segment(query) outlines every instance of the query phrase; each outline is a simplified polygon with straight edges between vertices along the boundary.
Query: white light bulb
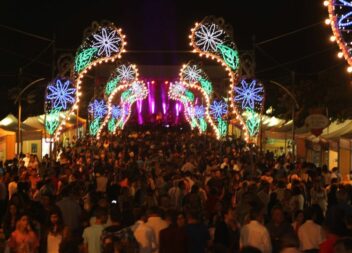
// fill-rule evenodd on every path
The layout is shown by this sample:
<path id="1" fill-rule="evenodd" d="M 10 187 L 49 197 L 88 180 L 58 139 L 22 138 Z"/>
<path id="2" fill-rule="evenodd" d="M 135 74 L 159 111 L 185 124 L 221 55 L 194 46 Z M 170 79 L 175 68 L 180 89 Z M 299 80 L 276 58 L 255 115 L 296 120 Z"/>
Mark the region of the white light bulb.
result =
<path id="1" fill-rule="evenodd" d="M 332 22 L 331 21 L 330 19 L 326 19 L 325 22 L 326 25 L 328 25 Z"/>
<path id="2" fill-rule="evenodd" d="M 336 39 L 336 37 L 335 36 L 331 36 L 330 39 L 330 41 L 334 42 Z"/>
<path id="3" fill-rule="evenodd" d="M 338 58 L 342 58 L 343 57 L 343 53 L 342 52 L 338 52 L 338 55 L 337 53 Z"/>
<path id="4" fill-rule="evenodd" d="M 348 74 L 349 73 L 352 73 L 352 67 L 350 65 L 347 69 Z"/>
<path id="5" fill-rule="evenodd" d="M 324 1 L 323 4 L 324 6 L 328 6 L 329 4 L 329 2 L 328 1 Z"/>

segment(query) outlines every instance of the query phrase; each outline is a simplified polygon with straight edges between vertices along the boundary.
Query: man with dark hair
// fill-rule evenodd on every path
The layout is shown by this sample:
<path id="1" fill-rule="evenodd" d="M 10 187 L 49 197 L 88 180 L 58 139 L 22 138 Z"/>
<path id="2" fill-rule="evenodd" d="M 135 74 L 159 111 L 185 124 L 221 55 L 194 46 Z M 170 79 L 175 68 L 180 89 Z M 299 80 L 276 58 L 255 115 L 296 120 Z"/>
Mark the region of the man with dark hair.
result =
<path id="1" fill-rule="evenodd" d="M 84 247 L 86 253 L 101 253 L 101 238 L 102 232 L 104 229 L 104 224 L 106 223 L 107 219 L 107 214 L 105 210 L 101 208 L 97 209 L 95 215 L 96 219 L 95 224 L 92 225 L 84 229 L 83 233 Z"/>
<path id="2" fill-rule="evenodd" d="M 263 253 L 271 253 L 272 251 L 271 241 L 269 233 L 265 226 L 260 223 L 263 221 L 263 209 L 260 207 L 252 207 L 252 209 L 250 212 L 250 222 L 242 227 L 240 237 L 240 247 L 242 248 L 248 246 L 257 247 Z"/>
<path id="3" fill-rule="evenodd" d="M 103 253 L 114 252 L 117 250 L 119 253 L 123 248 L 123 252 L 128 253 L 133 253 L 137 252 L 138 248 L 138 244 L 133 235 L 132 229 L 129 227 L 124 228 L 121 224 L 121 216 L 120 212 L 118 208 L 113 208 L 110 212 L 111 225 L 107 227 L 103 230 L 101 238 L 103 249 Z"/>
<path id="4" fill-rule="evenodd" d="M 205 253 L 210 239 L 210 236 L 207 228 L 204 224 L 200 222 L 199 213 L 198 211 L 190 211 L 187 215 L 187 219 L 188 223 L 186 226 L 186 230 L 187 244 L 188 252 L 197 253 Z"/>

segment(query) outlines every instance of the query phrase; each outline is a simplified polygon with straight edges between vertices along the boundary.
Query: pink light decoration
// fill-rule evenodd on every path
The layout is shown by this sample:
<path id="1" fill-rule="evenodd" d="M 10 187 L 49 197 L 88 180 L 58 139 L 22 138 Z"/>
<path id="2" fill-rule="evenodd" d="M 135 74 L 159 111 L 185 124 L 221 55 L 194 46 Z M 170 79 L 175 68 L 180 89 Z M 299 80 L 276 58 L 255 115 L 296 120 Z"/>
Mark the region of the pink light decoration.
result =
<path id="1" fill-rule="evenodd" d="M 166 105 L 164 101 L 162 104 L 163 112 L 163 114 L 166 114 Z"/>
<path id="2" fill-rule="evenodd" d="M 155 112 L 155 102 L 156 101 L 152 100 L 151 107 L 152 114 L 156 113 Z"/>
<path id="3" fill-rule="evenodd" d="M 180 103 L 176 103 L 175 105 L 176 111 L 176 116 L 179 117 L 179 111 L 180 113 L 179 109 L 180 111 L 179 104 Z"/>

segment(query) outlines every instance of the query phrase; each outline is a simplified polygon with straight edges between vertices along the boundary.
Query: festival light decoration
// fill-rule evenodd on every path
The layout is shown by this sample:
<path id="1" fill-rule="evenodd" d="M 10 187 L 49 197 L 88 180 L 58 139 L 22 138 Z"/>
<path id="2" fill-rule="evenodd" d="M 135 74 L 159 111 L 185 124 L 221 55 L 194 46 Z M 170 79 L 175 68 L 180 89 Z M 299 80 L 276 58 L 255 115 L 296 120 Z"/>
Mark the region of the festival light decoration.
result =
<path id="1" fill-rule="evenodd" d="M 104 118 L 108 112 L 108 109 L 104 99 L 95 99 L 89 104 L 88 109 L 89 114 L 91 121 L 91 122 L 89 126 L 90 135 L 95 136 L 97 135 L 99 129 Z"/>
<path id="2" fill-rule="evenodd" d="M 236 106 L 234 102 L 234 88 L 239 79 L 239 57 L 237 49 L 230 32 L 229 32 L 221 19 L 215 19 L 211 17 L 206 17 L 200 22 L 195 24 L 195 25 L 191 30 L 191 34 L 189 35 L 190 41 L 190 45 L 193 49 L 193 52 L 197 53 L 202 57 L 210 58 L 221 64 L 228 74 L 230 84 L 228 89 L 231 112 L 235 115 L 235 117 L 244 131 L 244 139 L 249 142 L 249 133 L 246 124 Z M 226 122 L 222 120 L 219 122 L 217 127 L 219 133 L 220 128 L 223 130 Z"/>
<path id="3" fill-rule="evenodd" d="M 221 118 L 228 113 L 228 105 L 222 100 L 214 100 L 212 104 L 210 106 L 210 113 L 213 117 L 217 118 Z"/>
<path id="4" fill-rule="evenodd" d="M 237 105 L 238 109 L 242 113 L 246 120 L 246 127 L 251 137 L 255 137 L 259 131 L 260 123 L 260 114 L 262 113 L 264 102 L 264 97 L 265 93 L 263 85 L 258 80 L 254 79 L 242 79 L 240 83 L 241 85 L 234 88 L 236 95 L 234 99 L 235 104 Z"/>
<path id="5" fill-rule="evenodd" d="M 81 94 L 81 87 L 82 81 L 90 69 L 104 63 L 112 62 L 121 57 L 121 54 L 125 52 L 125 47 L 127 43 L 125 41 L 125 36 L 122 32 L 122 29 L 118 29 L 113 23 L 97 27 L 92 33 L 85 37 L 82 43 L 76 53 L 75 62 L 73 70 L 73 75 L 75 79 L 76 92 L 75 95 L 75 102 L 68 112 L 65 115 L 65 119 L 60 124 L 58 128 L 55 132 L 55 141 L 59 140 L 60 135 L 66 122 L 70 115 L 74 114 L 77 109 L 78 111 Z"/>
<path id="6" fill-rule="evenodd" d="M 245 79 L 244 78 L 241 82 L 241 87 L 238 86 L 234 88 L 236 95 L 234 99 L 237 102 L 241 102 L 242 109 L 249 107 L 250 108 L 254 108 L 257 103 L 261 104 L 262 101 L 264 96 L 264 89 L 262 85 L 254 79 L 249 81 Z"/>
<path id="7" fill-rule="evenodd" d="M 50 84 L 47 86 L 48 92 L 46 99 L 49 100 L 53 103 L 53 107 L 56 108 L 61 108 L 62 110 L 66 110 L 68 104 L 73 104 L 75 101 L 75 93 L 76 89 L 72 87 L 72 82 L 69 80 L 64 80 L 56 79 L 55 84 Z"/>
<path id="8" fill-rule="evenodd" d="M 337 43 L 339 48 L 341 51 L 337 53 L 338 58 L 344 57 L 348 64 L 347 70 L 348 74 L 352 72 L 352 39 L 351 35 L 352 27 L 352 2 L 345 0 L 325 0 L 324 4 L 328 9 L 329 17 L 325 21 L 325 25 L 330 25 L 333 33 L 333 36 L 330 37 L 330 41 Z"/>
<path id="9" fill-rule="evenodd" d="M 45 117 L 44 121 L 45 129 L 50 136 L 54 135 L 59 126 L 61 122 L 60 113 L 63 113 L 69 109 L 75 102 L 75 94 L 76 90 L 71 80 L 66 78 L 57 77 L 49 83 L 46 89 L 45 102 Z"/>

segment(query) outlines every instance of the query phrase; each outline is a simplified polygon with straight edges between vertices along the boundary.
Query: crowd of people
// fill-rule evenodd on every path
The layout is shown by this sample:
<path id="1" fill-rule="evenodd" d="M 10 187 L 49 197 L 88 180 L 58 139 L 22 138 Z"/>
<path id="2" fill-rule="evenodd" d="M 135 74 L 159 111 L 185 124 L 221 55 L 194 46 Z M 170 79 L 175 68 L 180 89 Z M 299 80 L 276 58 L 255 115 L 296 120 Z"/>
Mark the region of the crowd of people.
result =
<path id="1" fill-rule="evenodd" d="M 341 182 L 338 168 L 317 167 L 313 164 L 293 161 L 290 155 L 276 157 L 270 152 L 261 152 L 254 146 L 237 139 L 218 141 L 208 136 L 199 136 L 193 132 L 165 131 L 160 130 L 125 132 L 113 136 L 105 135 L 99 140 L 89 137 L 75 140 L 67 145 L 58 147 L 56 161 L 46 156 L 40 161 L 33 155 L 26 155 L 0 165 L 0 217 L 2 221 L 0 233 L 1 249 L 7 253 L 164 253 L 232 253 L 236 252 L 253 253 L 305 252 L 338 253 L 352 252 L 352 193 L 351 186 Z"/>

